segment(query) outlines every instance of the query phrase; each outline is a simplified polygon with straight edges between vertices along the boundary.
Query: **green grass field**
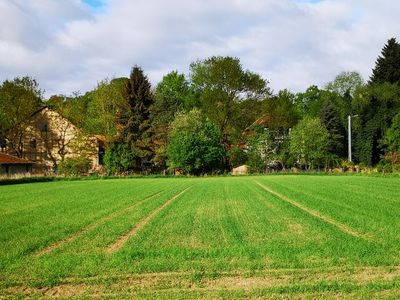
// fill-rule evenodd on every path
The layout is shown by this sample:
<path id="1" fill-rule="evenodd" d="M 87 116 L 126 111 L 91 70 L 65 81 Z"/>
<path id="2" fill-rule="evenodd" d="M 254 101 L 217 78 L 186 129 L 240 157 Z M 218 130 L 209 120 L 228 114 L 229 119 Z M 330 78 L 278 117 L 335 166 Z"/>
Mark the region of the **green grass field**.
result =
<path id="1" fill-rule="evenodd" d="M 25 297 L 42 297 L 83 298 L 87 297 L 128 298 L 300 298 L 400 298 L 400 179 L 360 176 L 304 176 L 276 175 L 260 177 L 160 178 L 66 181 L 0 186 L 0 298 Z"/>

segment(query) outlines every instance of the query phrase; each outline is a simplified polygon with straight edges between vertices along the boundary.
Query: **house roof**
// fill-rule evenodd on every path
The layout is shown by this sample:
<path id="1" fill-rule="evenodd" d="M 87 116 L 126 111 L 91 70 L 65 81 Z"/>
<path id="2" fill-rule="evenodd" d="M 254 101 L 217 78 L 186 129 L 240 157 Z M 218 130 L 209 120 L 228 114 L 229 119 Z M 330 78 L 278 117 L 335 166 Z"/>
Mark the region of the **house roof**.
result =
<path id="1" fill-rule="evenodd" d="M 33 164 L 33 162 L 13 156 L 6 154 L 0 153 L 0 165 L 3 164 Z"/>
<path id="2" fill-rule="evenodd" d="M 46 104 L 45 106 L 43 106 L 31 113 L 30 117 L 31 117 L 43 110 L 47 108 L 50 109 Z"/>
<path id="3" fill-rule="evenodd" d="M 243 132 L 243 134 L 247 134 L 252 131 L 255 126 L 259 126 L 268 127 L 271 121 L 271 117 L 268 115 L 264 115 L 253 122 L 253 124 L 246 128 Z"/>

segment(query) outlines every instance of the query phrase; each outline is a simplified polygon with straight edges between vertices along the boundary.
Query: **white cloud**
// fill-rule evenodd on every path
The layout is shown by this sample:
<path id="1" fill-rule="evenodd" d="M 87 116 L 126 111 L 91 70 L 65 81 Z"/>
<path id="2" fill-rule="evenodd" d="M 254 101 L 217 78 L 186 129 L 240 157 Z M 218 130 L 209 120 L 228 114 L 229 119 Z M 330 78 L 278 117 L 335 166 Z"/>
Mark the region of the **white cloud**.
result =
<path id="1" fill-rule="evenodd" d="M 358 70 L 367 79 L 376 58 L 387 39 L 398 34 L 400 5 L 390 0 L 326 0 L 315 3 L 292 0 L 168 0 L 106 0 L 103 8 L 90 10 L 88 6 L 77 0 L 64 1 L 52 0 L 0 0 L 0 80 L 26 74 L 36 77 L 48 95 L 55 93 L 70 93 L 77 90 L 85 91 L 94 87 L 97 81 L 105 77 L 128 76 L 131 67 L 136 64 L 141 65 L 154 83 L 170 70 L 177 70 L 187 73 L 191 61 L 213 55 L 230 55 L 239 57 L 245 67 L 258 72 L 269 79 L 274 91 L 285 87 L 298 92 L 312 84 L 321 85 L 333 79 L 335 75 L 344 70 Z"/>

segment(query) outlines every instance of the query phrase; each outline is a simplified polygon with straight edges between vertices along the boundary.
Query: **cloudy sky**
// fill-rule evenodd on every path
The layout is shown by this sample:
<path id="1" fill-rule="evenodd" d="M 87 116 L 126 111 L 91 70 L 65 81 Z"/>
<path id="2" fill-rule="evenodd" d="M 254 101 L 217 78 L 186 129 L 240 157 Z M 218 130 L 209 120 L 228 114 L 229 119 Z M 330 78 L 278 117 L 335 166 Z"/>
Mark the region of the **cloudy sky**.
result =
<path id="1" fill-rule="evenodd" d="M 400 1 L 391 0 L 182 0 L 0 0 L 0 81 L 28 74 L 36 78 L 48 96 L 62 93 L 68 95 L 75 91 L 84 92 L 94 87 L 98 80 L 129 75 L 130 69 L 135 63 L 143 68 L 154 85 L 168 72 L 174 70 L 188 74 L 190 61 L 215 55 L 239 57 L 244 67 L 261 74 L 270 81 L 270 86 L 276 91 L 286 87 L 295 92 L 302 90 L 312 84 L 322 85 L 331 80 L 342 71 L 359 71 L 367 80 L 383 45 L 391 37 L 400 37 Z"/>

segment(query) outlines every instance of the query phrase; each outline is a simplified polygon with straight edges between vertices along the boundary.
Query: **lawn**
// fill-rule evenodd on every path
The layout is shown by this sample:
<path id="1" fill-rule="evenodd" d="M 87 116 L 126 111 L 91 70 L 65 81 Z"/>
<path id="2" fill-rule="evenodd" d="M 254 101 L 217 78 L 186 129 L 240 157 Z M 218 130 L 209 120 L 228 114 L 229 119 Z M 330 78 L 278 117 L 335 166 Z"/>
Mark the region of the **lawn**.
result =
<path id="1" fill-rule="evenodd" d="M 361 298 L 400 298 L 400 179 L 395 177 L 274 175 L 259 177 L 158 178 L 62 181 L 0 186 L 0 297 L 34 296 L 44 297 L 84 298 L 88 296 L 115 298 L 288 298 L 334 298 L 338 297 Z"/>

